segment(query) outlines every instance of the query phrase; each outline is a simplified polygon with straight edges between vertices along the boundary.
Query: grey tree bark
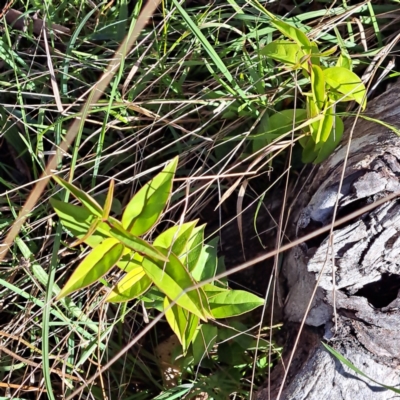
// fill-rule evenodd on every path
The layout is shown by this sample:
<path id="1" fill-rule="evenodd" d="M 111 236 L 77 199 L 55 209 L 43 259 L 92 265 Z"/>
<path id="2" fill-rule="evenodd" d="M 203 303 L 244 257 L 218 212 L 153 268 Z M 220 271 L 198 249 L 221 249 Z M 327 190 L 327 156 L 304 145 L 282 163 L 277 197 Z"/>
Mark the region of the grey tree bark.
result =
<path id="1" fill-rule="evenodd" d="M 320 343 L 324 340 L 363 372 L 377 381 L 400 389 L 400 198 L 396 198 L 334 230 L 333 245 L 330 247 L 328 235 L 294 248 L 285 254 L 282 270 L 288 291 L 285 301 L 284 314 L 288 330 L 287 351 L 280 365 L 273 371 L 268 384 L 257 393 L 257 400 L 277 399 L 283 376 L 299 327 L 316 286 L 316 290 L 295 355 L 279 400 L 356 400 L 383 400 L 400 398 L 397 394 L 355 373 L 328 353 Z M 348 120 L 343 143 L 328 160 L 320 166 L 296 206 L 296 214 L 292 215 L 290 238 L 301 237 L 314 229 L 331 223 L 335 204 L 338 196 L 338 216 L 342 217 L 363 206 L 392 193 L 400 192 L 400 138 L 385 126 L 360 118 L 356 125 L 352 139 L 342 187 L 338 193 L 351 128 L 355 120 Z M 400 128 L 400 82 L 371 102 L 365 114 L 370 118 L 375 118 Z"/>

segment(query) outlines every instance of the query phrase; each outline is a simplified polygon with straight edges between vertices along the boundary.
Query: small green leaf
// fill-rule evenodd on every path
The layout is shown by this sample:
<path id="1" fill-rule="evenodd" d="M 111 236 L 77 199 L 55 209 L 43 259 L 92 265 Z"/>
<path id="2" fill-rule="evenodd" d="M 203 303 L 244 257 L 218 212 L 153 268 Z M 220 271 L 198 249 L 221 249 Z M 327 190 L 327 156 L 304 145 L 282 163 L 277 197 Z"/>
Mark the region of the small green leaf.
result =
<path id="1" fill-rule="evenodd" d="M 326 83 L 334 89 L 339 92 L 346 96 L 342 96 L 341 101 L 347 101 L 354 100 L 361 105 L 363 109 L 365 109 L 366 103 L 366 89 L 360 78 L 354 73 L 346 68 L 342 67 L 333 67 L 323 70 L 325 78 Z"/>
<path id="2" fill-rule="evenodd" d="M 107 238 L 100 244 L 93 249 L 78 266 L 69 279 L 57 297 L 58 300 L 75 291 L 86 287 L 99 280 L 103 276 L 116 264 L 123 254 L 124 246 L 115 239 L 111 238 Z"/>
<path id="3" fill-rule="evenodd" d="M 176 256 L 180 256 L 186 248 L 187 243 L 191 237 L 192 232 L 198 220 L 194 221 L 177 225 L 170 228 L 162 233 L 154 240 L 153 244 L 154 246 L 166 249 L 170 249 Z"/>
<path id="4" fill-rule="evenodd" d="M 61 186 L 72 193 L 72 195 L 84 205 L 92 214 L 102 218 L 102 209 L 100 205 L 89 195 L 85 192 L 68 182 L 57 176 L 53 175 L 53 179 Z"/>
<path id="5" fill-rule="evenodd" d="M 318 153 L 315 149 L 316 144 L 315 143 L 314 139 L 310 136 L 305 139 L 307 140 L 302 143 L 303 148 L 302 157 L 302 162 L 306 164 L 314 162 L 318 155 Z"/>
<path id="6" fill-rule="evenodd" d="M 139 190 L 131 200 L 124 211 L 122 218 L 122 225 L 124 229 L 137 236 L 141 236 L 149 230 L 155 225 L 168 202 L 171 193 L 173 180 L 178 163 L 178 157 L 176 157 L 156 176 Z"/>
<path id="7" fill-rule="evenodd" d="M 338 47 L 339 46 L 335 46 L 321 53 L 315 53 L 315 55 L 318 55 L 320 57 L 328 57 L 335 53 L 337 51 Z M 313 43 L 314 45 L 314 42 Z M 313 54 L 314 56 L 314 53 Z"/>
<path id="8" fill-rule="evenodd" d="M 115 184 L 113 179 L 111 179 L 109 189 L 105 202 L 103 210 L 102 219 L 103 221 L 107 221 L 109 217 L 110 212 L 112 207 L 113 198 L 114 188 Z"/>
<path id="9" fill-rule="evenodd" d="M 110 230 L 110 235 L 118 240 L 130 249 L 140 253 L 141 254 L 156 258 L 157 260 L 167 261 L 167 257 L 160 253 L 160 251 L 142 239 L 135 236 L 119 227 L 118 228 L 114 226 Z"/>
<path id="10" fill-rule="evenodd" d="M 271 24 L 275 27 L 285 36 L 295 41 L 299 45 L 303 47 L 303 50 L 310 50 L 306 53 L 308 54 L 310 53 L 312 45 L 306 34 L 299 29 L 282 21 L 277 19 L 272 19 Z"/>
<path id="11" fill-rule="evenodd" d="M 165 297 L 164 302 L 164 307 L 166 319 L 174 333 L 175 333 L 179 340 L 182 345 L 184 355 L 186 353 L 196 331 L 196 329 L 199 323 L 199 318 L 176 304 L 169 308 L 171 302 L 168 297 Z"/>
<path id="12" fill-rule="evenodd" d="M 332 112 L 332 109 L 328 108 L 323 111 L 323 118 L 320 120 L 312 124 L 313 129 L 312 131 L 312 135 L 315 143 L 318 144 L 321 140 L 321 142 L 325 142 L 331 133 L 334 121 L 334 116 Z M 315 130 L 314 126 L 316 125 L 318 126 Z"/>
<path id="13" fill-rule="evenodd" d="M 342 67 L 347 69 L 351 71 L 352 69 L 352 61 L 350 57 L 342 52 L 341 52 L 338 58 L 336 65 L 336 67 Z"/>
<path id="14" fill-rule="evenodd" d="M 145 294 L 141 296 L 141 300 L 143 301 L 146 306 L 146 308 L 153 308 L 160 312 L 163 312 L 164 308 L 163 306 L 164 302 L 165 295 L 155 286 L 153 285 Z"/>
<path id="15" fill-rule="evenodd" d="M 307 111 L 304 109 L 295 109 L 297 110 L 290 109 L 286 109 L 288 110 L 283 110 L 272 115 L 269 119 L 269 133 L 275 135 L 274 139 L 278 137 L 291 131 L 295 127 L 303 123 L 307 120 Z"/>
<path id="16" fill-rule="evenodd" d="M 317 158 L 313 161 L 315 165 L 316 164 L 320 163 L 329 157 L 336 148 L 340 142 L 343 135 L 344 130 L 344 126 L 343 122 L 340 117 L 335 116 L 335 126 L 331 131 L 329 136 L 325 142 L 321 142 L 316 146 L 316 150 L 318 154 Z"/>
<path id="17" fill-rule="evenodd" d="M 218 236 L 211 241 L 207 244 L 203 246 L 199 259 L 196 266 L 191 272 L 193 278 L 198 282 L 213 278 L 216 274 L 218 263 L 217 250 L 219 238 Z"/>
<path id="18" fill-rule="evenodd" d="M 182 262 L 188 270 L 188 271 L 192 271 L 196 266 L 201 254 L 203 246 L 205 225 L 203 225 L 193 229 L 192 234 L 185 247 L 184 252 L 180 258 Z"/>
<path id="19" fill-rule="evenodd" d="M 164 263 L 148 258 L 144 258 L 143 263 L 143 268 L 148 276 L 161 291 L 177 304 L 196 315 L 201 319 L 206 321 L 209 314 L 207 300 L 202 289 L 194 289 L 185 293 L 183 292 L 196 284 L 187 270 L 175 255 L 172 252 L 169 256 L 169 262 Z M 162 249 L 160 251 L 166 251 Z"/>
<path id="20" fill-rule="evenodd" d="M 216 342 L 218 335 L 218 327 L 208 324 L 201 324 L 198 328 L 193 339 L 192 350 L 194 359 L 193 361 L 194 365 L 198 365 L 203 359 L 208 357 L 213 347 Z"/>
<path id="21" fill-rule="evenodd" d="M 322 110 L 325 100 L 326 96 L 325 87 L 325 81 L 323 72 L 320 67 L 316 65 L 312 65 L 311 83 L 311 87 L 314 101 L 319 110 Z"/>
<path id="22" fill-rule="evenodd" d="M 54 199 L 50 199 L 51 204 L 61 221 L 64 227 L 71 232 L 71 234 L 78 238 L 83 238 L 87 233 L 92 225 L 98 217 L 93 215 L 87 208 L 80 206 L 73 205 Z M 84 240 L 86 244 L 93 248 L 103 241 L 106 238 L 111 236 L 109 232 L 111 228 L 107 223 L 100 223 L 92 234 Z"/>
<path id="23" fill-rule="evenodd" d="M 223 291 L 217 294 L 212 293 L 212 295 L 208 298 L 211 311 L 214 318 L 226 318 L 240 315 L 252 310 L 264 304 L 264 300 L 253 294 L 245 291 L 237 290 L 230 290 L 226 291 Z M 207 297 L 209 292 L 206 291 Z"/>
<path id="24" fill-rule="evenodd" d="M 300 45 L 286 40 L 277 40 L 267 44 L 265 47 L 260 50 L 260 54 L 273 59 L 279 62 L 292 66 L 299 67 L 300 60 L 305 56 L 305 54 Z"/>
<path id="25" fill-rule="evenodd" d="M 146 274 L 140 265 L 132 270 L 121 279 L 108 295 L 106 299 L 107 302 L 117 303 L 118 302 L 125 302 L 136 298 L 146 292 L 150 287 L 152 283 L 150 279 Z"/>

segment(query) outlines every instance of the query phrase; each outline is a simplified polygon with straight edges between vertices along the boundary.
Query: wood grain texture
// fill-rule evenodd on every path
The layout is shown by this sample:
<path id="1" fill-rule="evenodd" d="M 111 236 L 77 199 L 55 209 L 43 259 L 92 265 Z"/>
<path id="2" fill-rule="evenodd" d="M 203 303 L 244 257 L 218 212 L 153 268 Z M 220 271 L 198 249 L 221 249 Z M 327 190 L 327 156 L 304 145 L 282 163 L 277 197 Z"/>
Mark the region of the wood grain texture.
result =
<path id="1" fill-rule="evenodd" d="M 313 241 L 294 248 L 285 255 L 282 271 L 288 290 L 284 312 L 288 332 L 287 351 L 291 351 L 298 330 L 315 286 L 318 286 L 292 366 L 282 392 L 280 400 L 318 400 L 323 399 L 342 400 L 365 399 L 382 400 L 400 398 L 394 393 L 357 375 L 326 352 L 320 343 L 324 339 L 357 367 L 372 378 L 387 385 L 400 387 L 400 299 L 397 295 L 400 285 L 400 201 L 395 199 L 335 230 L 333 246 L 329 245 L 328 237 L 320 237 Z M 355 128 L 343 182 L 339 195 L 338 216 L 342 217 L 363 206 L 392 193 L 400 191 L 400 138 L 386 127 L 364 119 L 359 119 Z M 331 223 L 338 192 L 350 130 L 354 120 L 347 120 L 344 142 L 329 159 L 320 166 L 298 204 L 291 223 L 290 234 L 292 238 L 300 237 L 314 229 Z M 398 83 L 388 91 L 371 102 L 365 114 L 370 118 L 376 118 L 400 128 L 400 84 Z M 276 399 L 284 372 L 283 365 L 279 365 L 273 372 L 269 389 L 267 384 L 258 393 L 257 400 Z M 377 306 L 382 295 L 389 299 L 387 304 Z M 336 307 L 337 325 L 334 330 L 334 302 Z M 290 354 L 284 354 L 283 364 L 287 363 Z M 335 275 L 335 283 L 332 282 L 332 269 Z"/>

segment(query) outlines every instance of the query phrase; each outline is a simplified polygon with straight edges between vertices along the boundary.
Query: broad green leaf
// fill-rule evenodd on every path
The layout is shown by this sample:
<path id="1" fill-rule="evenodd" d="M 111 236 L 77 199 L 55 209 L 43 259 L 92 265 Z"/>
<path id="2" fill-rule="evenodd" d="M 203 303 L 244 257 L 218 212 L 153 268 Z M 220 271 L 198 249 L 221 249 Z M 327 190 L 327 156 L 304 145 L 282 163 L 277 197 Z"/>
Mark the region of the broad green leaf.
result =
<path id="1" fill-rule="evenodd" d="M 110 212 L 112 207 L 113 198 L 114 188 L 115 184 L 113 179 L 111 179 L 109 189 L 104 205 L 102 217 L 103 221 L 107 221 L 109 217 Z"/>
<path id="2" fill-rule="evenodd" d="M 180 256 L 184 251 L 188 241 L 191 237 L 194 228 L 198 220 L 182 224 L 179 224 L 168 229 L 162 233 L 154 240 L 153 244 L 154 246 L 166 249 L 170 249 L 176 256 Z"/>
<path id="3" fill-rule="evenodd" d="M 164 308 L 163 303 L 164 305 L 164 300 L 165 296 L 157 287 L 153 285 L 145 294 L 140 297 L 140 298 L 144 303 L 146 306 L 146 308 L 153 308 L 160 312 L 163 312 Z"/>
<path id="4" fill-rule="evenodd" d="M 185 293 L 185 291 L 195 285 L 194 281 L 187 270 L 175 255 L 172 252 L 169 256 L 169 261 L 165 263 L 148 258 L 144 258 L 142 265 L 146 273 L 156 286 L 172 300 L 185 309 L 196 315 L 201 319 L 206 321 L 209 314 L 207 300 L 202 289 L 194 289 Z M 160 250 L 166 252 L 166 250 Z"/>
<path id="5" fill-rule="evenodd" d="M 267 146 L 273 139 L 271 141 L 271 136 L 276 139 L 276 135 L 267 134 L 269 131 L 269 115 L 266 110 L 261 118 L 256 130 L 254 137 L 252 140 L 252 144 L 253 154 L 257 152 Z"/>
<path id="6" fill-rule="evenodd" d="M 316 150 L 318 154 L 317 158 L 314 160 L 314 164 L 320 163 L 329 157 L 329 156 L 336 148 L 340 142 L 343 135 L 344 130 L 344 126 L 343 122 L 340 117 L 335 116 L 335 125 L 331 132 L 329 136 L 325 142 L 321 142 L 316 146 Z"/>
<path id="7" fill-rule="evenodd" d="M 213 294 L 208 298 L 211 311 L 214 318 L 226 318 L 240 315 L 252 310 L 264 304 L 264 300 L 253 294 L 245 291 L 237 290 L 228 290 L 217 294 Z"/>
<path id="8" fill-rule="evenodd" d="M 311 46 L 311 65 L 320 66 L 320 57 L 323 56 L 319 53 L 319 49 L 316 43 L 312 41 Z M 309 70 L 309 66 L 305 65 L 304 64 L 304 68 L 308 71 Z"/>
<path id="9" fill-rule="evenodd" d="M 93 215 L 87 208 L 80 206 L 73 205 L 54 199 L 50 199 L 50 202 L 64 227 L 70 231 L 72 235 L 78 238 L 83 238 L 87 233 L 93 223 L 98 217 Z M 95 232 L 83 241 L 92 248 L 96 246 L 106 238 L 111 236 L 109 232 L 111 228 L 108 224 L 101 222 L 97 227 Z"/>
<path id="10" fill-rule="evenodd" d="M 326 96 L 325 87 L 325 80 L 323 72 L 320 67 L 316 65 L 312 65 L 311 83 L 311 87 L 314 101 L 319 110 L 323 108 Z"/>
<path id="11" fill-rule="evenodd" d="M 323 70 L 325 78 L 326 83 L 334 89 L 344 95 L 346 95 L 340 101 L 347 101 L 354 100 L 361 105 L 363 109 L 365 109 L 366 103 L 366 89 L 360 78 L 354 73 L 346 68 L 342 67 L 333 67 Z"/>
<path id="12" fill-rule="evenodd" d="M 193 278 L 198 282 L 213 278 L 216 274 L 218 263 L 217 250 L 219 238 L 218 236 L 211 241 L 207 244 L 203 246 L 199 259 L 196 266 L 191 272 Z"/>
<path id="13" fill-rule="evenodd" d="M 300 60 L 306 55 L 299 44 L 284 40 L 277 40 L 267 44 L 260 52 L 263 56 L 269 57 L 279 62 L 292 66 L 299 67 Z"/>
<path id="14" fill-rule="evenodd" d="M 131 200 L 124 211 L 122 218 L 122 225 L 124 229 L 137 236 L 141 236 L 149 230 L 155 225 L 168 202 L 171 193 L 173 180 L 178 162 L 178 157 L 176 157 L 156 176 L 139 190 Z"/>
<path id="15" fill-rule="evenodd" d="M 143 259 L 143 256 L 142 256 L 138 253 L 131 250 L 132 249 L 125 248 L 123 255 L 117 265 L 118 268 L 127 273 L 128 273 L 139 266 L 141 267 Z"/>
<path id="16" fill-rule="evenodd" d="M 216 342 L 218 335 L 218 328 L 210 324 L 203 324 L 198 327 L 195 333 L 193 340 L 192 349 L 194 359 L 193 361 L 194 365 L 198 365 L 203 359 L 208 357 L 213 347 Z"/>
<path id="17" fill-rule="evenodd" d="M 185 267 L 191 272 L 196 266 L 201 254 L 203 246 L 205 225 L 201 225 L 201 226 L 194 228 L 192 232 L 191 236 L 187 243 L 185 247 L 184 252 L 180 258 Z"/>
<path id="18" fill-rule="evenodd" d="M 273 19 L 270 24 L 274 25 L 284 36 L 293 40 L 298 44 L 303 47 L 303 49 L 309 54 L 311 50 L 312 45 L 306 34 L 299 29 L 295 28 L 295 27 L 277 19 Z"/>
<path id="19" fill-rule="evenodd" d="M 309 126 L 313 123 L 312 121 L 320 118 L 317 114 L 313 115 L 308 111 L 309 103 L 314 104 L 310 95 L 307 99 L 307 109 L 300 109 L 292 110 L 294 109 L 283 110 L 269 117 L 263 116 L 260 122 L 260 127 L 262 123 L 262 130 L 257 129 L 258 134 L 256 136 L 252 135 L 248 137 L 257 141 L 252 150 L 257 151 L 260 149 L 259 144 L 265 143 L 267 144 L 283 135 L 288 134 L 294 129 L 298 130 L 294 133 L 298 135 L 301 131 L 309 132 Z M 307 117 L 310 115 L 311 119 Z M 301 125 L 301 130 L 299 128 Z"/>
<path id="20" fill-rule="evenodd" d="M 118 240 L 111 238 L 107 238 L 90 252 L 75 270 L 57 297 L 58 300 L 77 290 L 81 289 L 90 285 L 98 280 L 103 276 L 116 264 L 123 254 L 124 247 Z"/>
<path id="21" fill-rule="evenodd" d="M 320 120 L 312 124 L 313 128 L 312 135 L 315 143 L 317 144 L 321 141 L 322 142 L 326 141 L 330 134 L 331 133 L 334 121 L 334 116 L 332 112 L 332 109 L 327 109 L 323 111 L 323 118 Z M 316 129 L 314 131 L 314 125 L 317 125 Z"/>
<path id="22" fill-rule="evenodd" d="M 85 235 L 81 238 L 78 238 L 77 240 L 70 244 L 70 247 L 74 247 L 83 243 L 90 237 L 92 236 L 99 226 L 101 222 L 101 221 L 97 216 L 93 221 L 89 228 L 89 229 Z"/>
<path id="23" fill-rule="evenodd" d="M 351 71 L 352 69 L 352 61 L 350 57 L 342 52 L 341 52 L 338 58 L 336 65 L 336 67 L 342 67 L 347 69 Z"/>
<path id="24" fill-rule="evenodd" d="M 147 276 L 142 267 L 139 266 L 129 272 L 125 277 L 121 279 L 108 295 L 105 301 L 114 303 L 119 302 L 125 302 L 136 298 L 146 292 L 151 286 L 152 282 L 148 276 Z"/>
<path id="25" fill-rule="evenodd" d="M 260 121 L 260 126 L 257 130 L 258 134 L 253 144 L 253 152 L 256 152 L 266 145 L 270 143 L 274 140 L 287 133 L 307 120 L 307 111 L 304 109 L 288 109 L 276 113 L 271 116 L 265 114 Z"/>
<path id="26" fill-rule="evenodd" d="M 213 284 L 206 284 L 202 286 L 202 287 L 209 301 L 211 297 L 215 296 L 220 293 L 229 291 L 231 290 L 227 287 L 223 287 L 217 286 Z"/>
<path id="27" fill-rule="evenodd" d="M 92 197 L 82 190 L 78 188 L 72 184 L 54 175 L 53 174 L 53 179 L 61 186 L 67 190 L 71 192 L 71 194 L 85 206 L 92 214 L 102 218 L 102 209 L 100 205 Z"/>
<path id="28" fill-rule="evenodd" d="M 130 249 L 135 251 L 143 255 L 146 255 L 150 257 L 153 257 L 159 260 L 166 261 L 167 257 L 162 254 L 153 246 L 142 239 L 137 237 L 130 233 L 114 226 L 111 228 L 109 232 L 111 236 L 117 239 L 127 247 Z"/>
<path id="29" fill-rule="evenodd" d="M 165 297 L 164 302 L 164 307 L 166 319 L 174 333 L 175 333 L 179 340 L 182 345 L 184 355 L 186 353 L 196 331 L 196 329 L 199 323 L 199 318 L 176 304 L 169 308 L 171 302 L 168 297 Z"/>
<path id="30" fill-rule="evenodd" d="M 318 155 L 318 153 L 315 149 L 316 144 L 315 143 L 314 139 L 310 136 L 306 138 L 307 140 L 302 143 L 303 148 L 302 157 L 302 162 L 306 164 L 314 162 Z"/>

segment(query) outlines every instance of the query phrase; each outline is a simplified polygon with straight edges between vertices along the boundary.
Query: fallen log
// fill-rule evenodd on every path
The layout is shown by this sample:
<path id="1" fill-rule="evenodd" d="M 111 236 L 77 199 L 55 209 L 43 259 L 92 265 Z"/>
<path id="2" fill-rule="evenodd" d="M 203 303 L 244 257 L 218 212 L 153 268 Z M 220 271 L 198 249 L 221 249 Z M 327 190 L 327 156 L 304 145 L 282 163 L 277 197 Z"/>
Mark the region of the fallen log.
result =
<path id="1" fill-rule="evenodd" d="M 324 341 L 340 353 L 361 371 L 379 383 L 400 388 L 400 196 L 334 229 L 332 242 L 326 234 L 292 249 L 284 255 L 282 274 L 287 290 L 284 309 L 288 339 L 282 361 L 273 371 L 268 381 L 257 393 L 256 399 L 306 400 L 382 400 L 400 398 L 400 395 L 356 373 L 331 355 L 320 342 Z M 386 126 L 370 121 L 375 118 L 400 129 L 400 82 L 370 103 L 365 114 L 369 119 L 359 118 L 350 141 L 350 133 L 354 120 L 347 120 L 343 144 L 318 169 L 296 205 L 288 234 L 293 239 L 300 238 L 314 229 L 331 224 L 334 214 L 335 204 L 338 197 L 337 219 L 400 190 L 400 138 Z M 289 370 L 286 369 L 309 303 L 310 307 Z M 349 141 L 350 149 L 343 177 L 342 173 Z"/>

